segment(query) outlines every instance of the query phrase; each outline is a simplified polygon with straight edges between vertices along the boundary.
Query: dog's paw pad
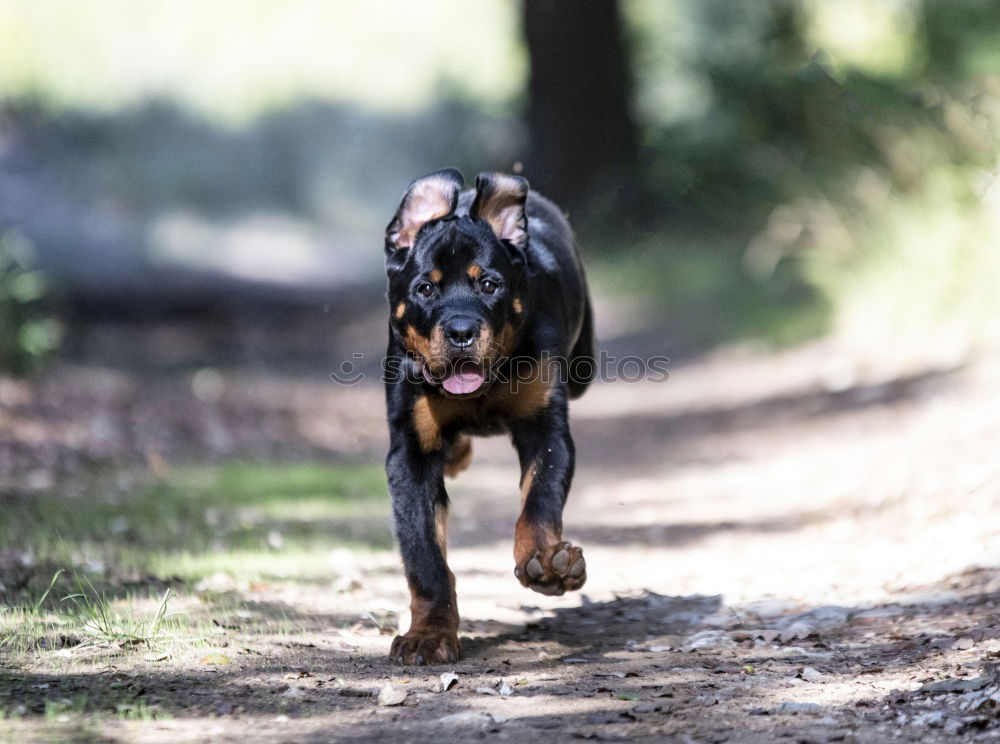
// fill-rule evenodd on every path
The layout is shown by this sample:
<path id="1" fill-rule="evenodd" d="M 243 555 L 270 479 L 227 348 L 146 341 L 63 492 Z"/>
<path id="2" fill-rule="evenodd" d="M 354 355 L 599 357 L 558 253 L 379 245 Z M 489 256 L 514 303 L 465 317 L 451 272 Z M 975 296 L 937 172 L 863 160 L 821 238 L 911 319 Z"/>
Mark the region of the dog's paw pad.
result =
<path id="1" fill-rule="evenodd" d="M 548 595 L 559 595 L 582 587 L 586 579 L 586 565 L 582 549 L 567 542 L 561 542 L 537 551 L 521 566 L 515 567 L 515 575 L 523 585 L 537 592 Z"/>
<path id="2" fill-rule="evenodd" d="M 527 576 L 531 579 L 538 579 L 544 575 L 544 569 L 536 554 L 528 563 L 525 570 Z"/>
<path id="3" fill-rule="evenodd" d="M 551 562 L 551 566 L 556 573 L 561 575 L 565 574 L 569 564 L 569 553 L 567 549 L 562 549 L 553 556 Z"/>

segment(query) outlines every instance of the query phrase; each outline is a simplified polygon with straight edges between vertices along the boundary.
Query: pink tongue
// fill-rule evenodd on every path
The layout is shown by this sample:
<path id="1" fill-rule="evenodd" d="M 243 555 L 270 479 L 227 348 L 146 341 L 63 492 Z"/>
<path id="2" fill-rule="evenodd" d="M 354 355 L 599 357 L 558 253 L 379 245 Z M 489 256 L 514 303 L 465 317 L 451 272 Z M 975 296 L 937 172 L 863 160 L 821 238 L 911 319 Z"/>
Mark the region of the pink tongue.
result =
<path id="1" fill-rule="evenodd" d="M 484 383 L 484 377 L 478 366 L 473 363 L 466 363 L 442 381 L 443 388 L 450 393 L 458 395 L 471 393 L 477 390 Z"/>

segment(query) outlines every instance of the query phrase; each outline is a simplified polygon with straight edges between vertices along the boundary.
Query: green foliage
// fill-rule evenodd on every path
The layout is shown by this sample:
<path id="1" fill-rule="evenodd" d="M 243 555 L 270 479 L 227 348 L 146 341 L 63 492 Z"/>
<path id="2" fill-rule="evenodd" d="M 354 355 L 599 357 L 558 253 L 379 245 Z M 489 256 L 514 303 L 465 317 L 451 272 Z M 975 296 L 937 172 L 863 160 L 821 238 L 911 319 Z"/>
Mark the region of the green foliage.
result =
<path id="1" fill-rule="evenodd" d="M 686 29 L 675 54 L 650 52 L 667 32 L 659 6 L 639 4 L 638 15 L 651 30 L 639 33 L 640 55 L 651 65 L 639 82 L 648 86 L 656 74 L 679 76 L 681 70 L 698 83 L 683 114 L 644 104 L 647 151 L 646 185 L 657 216 L 651 225 L 662 233 L 661 260 L 672 271 L 691 258 L 677 248 L 679 235 L 725 235 L 715 242 L 724 257 L 709 291 L 719 297 L 718 308 L 738 302 L 724 335 L 743 335 L 750 319 L 750 336 L 785 336 L 786 323 L 801 327 L 801 310 L 830 317 L 813 329 L 862 327 L 891 333 L 903 326 L 927 326 L 956 320 L 982 325 L 1000 306 L 992 290 L 1000 276 L 990 248 L 997 240 L 995 171 L 1000 153 L 1000 85 L 990 61 L 1000 58 L 1000 37 L 990 31 L 1000 22 L 998 6 L 973 0 L 927 0 L 902 3 L 888 16 L 882 3 L 852 0 L 844 6 L 808 0 L 782 0 L 736 5 L 718 0 L 673 3 L 671 21 L 682 18 Z M 807 299 L 792 312 L 768 312 L 775 298 L 792 310 L 794 297 Z M 866 51 L 850 45 L 865 33 L 871 35 Z M 872 19 L 871 10 L 883 23 L 859 24 L 857 18 Z M 881 56 L 869 50 L 880 43 L 890 50 Z"/>
<path id="2" fill-rule="evenodd" d="M 36 370 L 59 345 L 61 333 L 58 322 L 43 312 L 44 301 L 49 290 L 41 272 L 30 269 L 30 247 L 26 241 L 11 233 L 0 234 L 0 372 L 21 375 Z"/>

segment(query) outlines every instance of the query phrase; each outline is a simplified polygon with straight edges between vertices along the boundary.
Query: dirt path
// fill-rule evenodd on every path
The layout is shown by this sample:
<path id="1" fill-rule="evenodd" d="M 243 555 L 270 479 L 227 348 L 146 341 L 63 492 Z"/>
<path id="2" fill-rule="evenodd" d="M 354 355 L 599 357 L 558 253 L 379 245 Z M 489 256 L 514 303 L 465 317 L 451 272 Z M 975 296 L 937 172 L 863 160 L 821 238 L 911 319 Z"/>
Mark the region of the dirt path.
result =
<path id="1" fill-rule="evenodd" d="M 572 409 L 579 463 L 564 532 L 587 552 L 589 581 L 581 594 L 552 599 L 523 590 L 513 578 L 510 542 L 517 504 L 515 457 L 503 440 L 476 441 L 474 465 L 451 485 L 453 512 L 449 559 L 457 577 L 466 658 L 452 668 L 410 669 L 389 666 L 384 658 L 392 632 L 373 623 L 405 607 L 405 588 L 394 551 L 332 554 L 330 580 L 251 586 L 235 583 L 208 589 L 239 595 L 238 610 L 216 615 L 215 637 L 233 660 L 224 666 L 205 662 L 205 650 L 178 651 L 165 666 L 138 656 L 78 660 L 58 672 L 22 663 L 20 685 L 141 687 L 148 704 L 173 711 L 167 720 L 105 722 L 78 735 L 104 741 L 380 741 L 485 740 L 731 742 L 994 741 L 1000 739 L 1000 420 L 1000 362 L 993 358 L 929 368 L 916 355 L 876 365 L 822 345 L 774 356 L 722 355 L 674 370 L 669 383 L 597 387 Z M 10 736 L 44 738 L 72 722 L 22 720 L 9 726 Z M 256 611 L 278 613 L 296 629 L 263 635 L 253 630 Z M 400 705 L 379 705 L 377 695 L 387 682 L 407 694 Z M 440 692 L 442 672 L 455 672 L 457 684 Z"/>

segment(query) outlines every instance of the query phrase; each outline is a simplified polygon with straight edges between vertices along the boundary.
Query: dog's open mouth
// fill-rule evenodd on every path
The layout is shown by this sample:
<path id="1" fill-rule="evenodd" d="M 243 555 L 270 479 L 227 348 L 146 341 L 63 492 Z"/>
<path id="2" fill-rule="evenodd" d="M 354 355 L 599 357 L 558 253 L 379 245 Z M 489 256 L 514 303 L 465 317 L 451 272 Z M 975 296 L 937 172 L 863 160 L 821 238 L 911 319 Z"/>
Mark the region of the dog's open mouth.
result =
<path id="1" fill-rule="evenodd" d="M 452 369 L 449 375 L 444 378 L 441 383 L 445 390 L 454 395 L 463 395 L 475 392 L 483 385 L 485 378 L 481 366 L 470 360 L 465 360 L 456 364 Z"/>
<path id="2" fill-rule="evenodd" d="M 425 378 L 434 385 L 440 385 L 448 393 L 454 395 L 469 395 L 478 391 L 483 385 L 485 381 L 485 375 L 482 365 L 472 360 L 467 359 L 458 361 L 451 365 L 444 377 L 439 378 L 432 376 L 426 366 L 422 367 Z"/>

